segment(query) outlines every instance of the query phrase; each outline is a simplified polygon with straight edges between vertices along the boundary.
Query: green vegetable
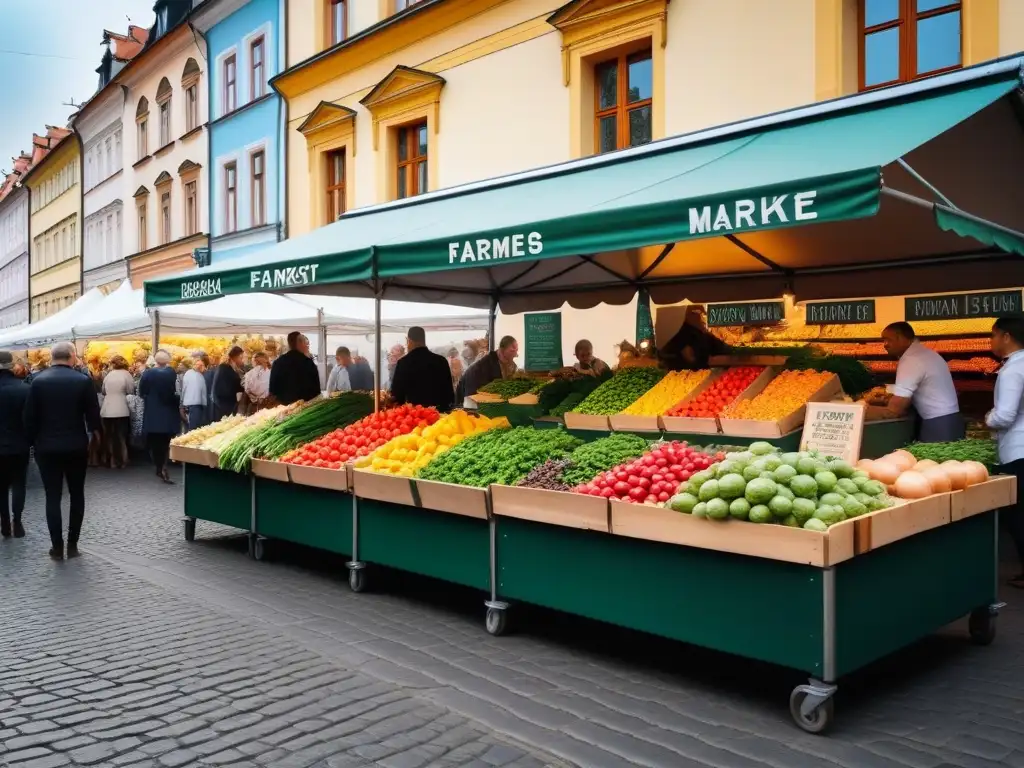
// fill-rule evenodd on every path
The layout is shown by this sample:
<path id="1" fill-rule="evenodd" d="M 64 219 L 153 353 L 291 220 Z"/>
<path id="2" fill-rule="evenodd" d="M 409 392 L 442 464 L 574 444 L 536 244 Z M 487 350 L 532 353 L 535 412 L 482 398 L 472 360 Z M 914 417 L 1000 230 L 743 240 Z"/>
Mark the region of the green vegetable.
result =
<path id="1" fill-rule="evenodd" d="M 784 518 L 788 516 L 792 513 L 792 502 L 784 496 L 777 495 L 769 501 L 768 506 L 776 518 Z"/>
<path id="2" fill-rule="evenodd" d="M 746 482 L 741 474 L 734 473 L 723 475 L 718 481 L 718 489 L 720 497 L 726 500 L 730 500 L 739 498 L 743 496 L 746 486 Z"/>
<path id="3" fill-rule="evenodd" d="M 657 368 L 649 367 L 632 367 L 621 370 L 594 390 L 575 410 L 576 413 L 594 415 L 611 415 L 619 413 L 627 408 L 661 380 L 666 372 Z"/>
<path id="4" fill-rule="evenodd" d="M 745 498 L 735 498 L 729 505 L 729 513 L 731 517 L 741 520 L 747 520 L 749 516 L 752 506 Z"/>
<path id="5" fill-rule="evenodd" d="M 698 495 L 699 500 L 706 502 L 719 497 L 719 483 L 716 479 L 711 479 L 701 485 Z"/>
<path id="6" fill-rule="evenodd" d="M 995 441 L 983 439 L 965 439 L 957 441 L 938 443 L 912 443 L 905 448 L 918 460 L 930 459 L 939 463 L 950 460 L 963 461 L 977 461 L 985 465 L 991 472 L 999 463 Z"/>
<path id="7" fill-rule="evenodd" d="M 530 392 L 538 383 L 537 379 L 525 377 L 516 377 L 512 378 L 497 379 L 481 387 L 478 391 L 499 396 L 507 400 Z"/>
<path id="8" fill-rule="evenodd" d="M 763 524 L 771 523 L 774 521 L 774 517 L 768 506 L 764 505 L 755 505 L 750 509 L 749 516 L 749 522 Z"/>
<path id="9" fill-rule="evenodd" d="M 730 514 L 730 507 L 728 502 L 721 498 L 714 498 L 706 501 L 706 513 L 707 517 L 717 520 L 722 520 L 728 518 Z"/>
<path id="10" fill-rule="evenodd" d="M 816 505 L 813 500 L 804 498 L 797 498 L 792 501 L 792 513 L 801 524 L 812 518 L 816 509 Z"/>
<path id="11" fill-rule="evenodd" d="M 803 529 L 821 532 L 826 532 L 828 528 L 827 524 L 821 520 L 815 517 L 813 517 L 804 522 Z"/>
<path id="12" fill-rule="evenodd" d="M 778 486 L 774 481 L 763 478 L 758 478 L 749 482 L 745 489 L 745 499 L 754 505 L 767 504 L 777 493 Z"/>
<path id="13" fill-rule="evenodd" d="M 669 507 L 675 511 L 687 514 L 691 513 L 699 502 L 697 497 L 690 493 L 685 492 L 673 496 L 669 503 Z"/>
<path id="14" fill-rule="evenodd" d="M 765 455 L 778 452 L 777 448 L 769 443 L 761 441 L 750 443 L 749 450 L 753 455 Z"/>
<path id="15" fill-rule="evenodd" d="M 538 407 L 549 415 L 560 416 L 577 406 L 581 402 L 602 383 L 612 376 L 607 370 L 602 376 L 581 375 L 575 378 L 559 379 L 549 383 L 542 387 L 538 394 Z"/>
<path id="16" fill-rule="evenodd" d="M 566 471 L 564 479 L 568 485 L 573 486 L 588 482 L 599 474 L 641 455 L 649 448 L 649 441 L 636 435 L 625 433 L 615 433 L 581 445 L 573 451 L 569 458 L 574 466 Z"/>

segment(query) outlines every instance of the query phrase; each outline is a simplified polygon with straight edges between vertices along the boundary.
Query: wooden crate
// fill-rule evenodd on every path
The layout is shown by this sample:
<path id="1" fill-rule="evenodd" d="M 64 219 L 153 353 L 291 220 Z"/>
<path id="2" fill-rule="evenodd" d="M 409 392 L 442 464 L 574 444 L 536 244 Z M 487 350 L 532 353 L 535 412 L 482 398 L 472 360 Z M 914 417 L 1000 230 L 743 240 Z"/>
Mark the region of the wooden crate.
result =
<path id="1" fill-rule="evenodd" d="M 296 465 L 287 465 L 291 482 L 298 484 L 329 490 L 344 491 L 351 490 L 348 468 L 332 469 L 320 467 Z"/>
<path id="2" fill-rule="evenodd" d="M 256 476 L 281 482 L 289 482 L 289 474 L 288 469 L 289 465 L 281 462 L 258 459 L 251 460 L 251 468 L 252 474 Z"/>
<path id="3" fill-rule="evenodd" d="M 482 519 L 488 519 L 488 493 L 487 489 L 433 481 L 415 480 L 415 487 L 420 507 L 433 510 Z"/>
<path id="4" fill-rule="evenodd" d="M 467 398 L 477 405 L 484 404 L 503 403 L 507 401 L 501 396 L 488 393 L 479 392 Z"/>
<path id="5" fill-rule="evenodd" d="M 788 359 L 787 355 L 781 355 L 764 354 L 760 355 L 740 356 L 742 355 L 717 355 L 709 357 L 709 364 L 713 367 L 765 366 L 770 367 L 780 367 L 784 365 Z"/>
<path id="6" fill-rule="evenodd" d="M 570 429 L 585 430 L 610 431 L 610 422 L 608 416 L 599 416 L 575 413 L 570 411 L 565 413 L 563 418 L 566 428 Z"/>
<path id="7" fill-rule="evenodd" d="M 651 432 L 656 433 L 660 432 L 659 416 L 653 416 L 617 414 L 609 417 L 610 428 L 614 431 L 637 432 Z"/>
<path id="8" fill-rule="evenodd" d="M 217 466 L 216 456 L 209 451 L 203 449 L 187 446 L 171 445 L 169 455 L 171 459 L 178 462 L 216 468 Z"/>
<path id="9" fill-rule="evenodd" d="M 674 433 L 716 434 L 720 431 L 717 419 L 713 417 L 705 418 L 697 418 L 670 416 L 661 415 L 659 419 L 659 425 L 664 431 Z M 689 402 L 710 387 L 713 382 L 725 372 L 726 368 L 713 368 L 710 375 L 681 402 Z"/>
<path id="10" fill-rule="evenodd" d="M 525 394 L 509 399 L 508 403 L 512 405 L 537 405 L 539 402 L 539 398 L 538 394 L 532 393 L 525 393 Z"/>
<path id="11" fill-rule="evenodd" d="M 610 530 L 608 500 L 604 498 L 565 492 L 497 485 L 491 485 L 490 490 L 493 515 L 511 517 L 537 522 L 580 529 L 606 532 Z"/>
<path id="12" fill-rule="evenodd" d="M 827 567 L 851 558 L 854 554 L 854 530 L 851 521 L 838 524 L 823 532 L 772 524 L 757 524 L 732 519 L 718 521 L 676 512 L 668 508 L 611 500 L 611 532 L 616 535 L 744 555 L 822 567 Z"/>
<path id="13" fill-rule="evenodd" d="M 1017 482 L 1014 476 L 997 475 L 991 477 L 987 482 L 972 486 L 960 491 L 954 491 L 951 496 L 951 518 L 953 522 L 991 510 L 1014 505 L 1017 501 Z"/>
<path id="14" fill-rule="evenodd" d="M 854 532 L 854 554 L 863 554 L 916 534 L 951 523 L 951 493 L 941 493 L 918 499 L 911 500 L 893 499 L 897 503 L 888 509 L 880 510 L 855 518 L 842 525 L 853 524 Z"/>
<path id="15" fill-rule="evenodd" d="M 412 506 L 416 506 L 413 490 L 412 479 L 376 473 L 365 470 L 355 469 L 351 473 L 351 484 L 354 494 L 358 497 Z"/>
<path id="16" fill-rule="evenodd" d="M 800 427 L 803 423 L 807 405 L 803 405 L 779 421 L 766 421 L 743 419 L 720 418 L 719 421 L 724 434 L 733 436 L 766 439 L 778 439 Z M 808 398 L 808 402 L 828 402 L 842 392 L 842 386 L 838 376 L 833 375 L 827 382 Z M 743 400 L 750 399 L 765 389 L 768 382 L 766 381 L 753 395 L 749 395 L 750 387 L 738 398 Z"/>

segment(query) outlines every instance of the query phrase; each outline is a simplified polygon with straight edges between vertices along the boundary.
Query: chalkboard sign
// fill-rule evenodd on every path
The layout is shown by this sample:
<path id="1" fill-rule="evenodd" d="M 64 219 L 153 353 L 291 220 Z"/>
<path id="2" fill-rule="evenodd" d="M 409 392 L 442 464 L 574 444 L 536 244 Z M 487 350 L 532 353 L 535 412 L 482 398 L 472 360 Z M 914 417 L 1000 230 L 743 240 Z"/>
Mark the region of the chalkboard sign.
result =
<path id="1" fill-rule="evenodd" d="M 551 371 L 562 367 L 562 333 L 560 312 L 526 313 L 525 318 L 525 367 L 527 371 Z"/>
<path id="2" fill-rule="evenodd" d="M 872 298 L 866 300 L 852 300 L 806 303 L 805 308 L 805 324 L 844 324 L 875 323 L 875 302 Z"/>
<path id="3" fill-rule="evenodd" d="M 905 298 L 905 319 L 909 322 L 916 321 L 985 318 L 995 318 L 1002 315 L 1019 314 L 1022 310 L 1022 290 L 1002 291 L 909 297 Z"/>
<path id="4" fill-rule="evenodd" d="M 725 304 L 707 304 L 707 323 L 708 327 L 775 325 L 782 322 L 785 316 L 784 301 L 768 301 L 764 302 L 733 303 Z"/>

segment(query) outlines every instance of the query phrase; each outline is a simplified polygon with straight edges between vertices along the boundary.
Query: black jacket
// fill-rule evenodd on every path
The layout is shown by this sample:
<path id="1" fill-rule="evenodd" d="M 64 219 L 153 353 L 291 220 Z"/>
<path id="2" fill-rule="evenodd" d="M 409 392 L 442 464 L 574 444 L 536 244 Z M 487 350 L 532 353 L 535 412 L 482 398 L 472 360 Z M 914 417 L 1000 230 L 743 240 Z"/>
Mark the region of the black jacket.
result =
<path id="1" fill-rule="evenodd" d="M 496 351 L 492 351 L 472 364 L 465 372 L 459 384 L 459 391 L 458 396 L 461 400 L 478 392 L 480 388 L 493 381 L 502 378 L 501 365 Z"/>
<path id="2" fill-rule="evenodd" d="M 238 407 L 238 400 L 237 395 L 243 391 L 240 374 L 227 362 L 222 362 L 216 369 L 211 400 L 214 411 L 214 419 L 219 420 L 225 416 L 235 414 Z"/>
<path id="3" fill-rule="evenodd" d="M 29 453 L 30 443 L 25 429 L 24 416 L 24 406 L 30 389 L 26 383 L 14 376 L 12 372 L 7 370 L 0 370 L 0 455 L 6 456 Z"/>
<path id="4" fill-rule="evenodd" d="M 27 436 L 37 453 L 86 453 L 89 445 L 89 434 L 100 430 L 99 406 L 95 388 L 89 377 L 65 365 L 53 365 L 33 378 L 24 407 L 24 423 Z"/>
<path id="5" fill-rule="evenodd" d="M 372 392 L 374 389 L 374 374 L 372 369 L 366 361 L 358 361 L 351 364 L 347 369 L 349 376 L 351 389 L 354 391 L 368 391 Z"/>
<path id="6" fill-rule="evenodd" d="M 300 400 L 311 400 L 321 393 L 320 379 L 315 362 L 298 350 L 291 350 L 277 359 L 272 365 L 269 386 L 270 393 L 280 404 L 287 405 Z"/>
<path id="7" fill-rule="evenodd" d="M 391 386 L 391 395 L 397 403 L 418 405 L 427 407 L 432 406 L 443 412 L 451 410 L 454 400 L 451 371 L 446 359 L 424 347 L 420 347 L 412 350 L 398 361 Z"/>
<path id="8" fill-rule="evenodd" d="M 179 409 L 179 399 L 176 393 L 176 371 L 168 366 L 146 369 L 141 378 L 138 389 L 139 395 L 144 399 L 143 422 L 143 431 L 147 434 L 158 434 L 175 435 L 181 430 L 181 419 Z"/>

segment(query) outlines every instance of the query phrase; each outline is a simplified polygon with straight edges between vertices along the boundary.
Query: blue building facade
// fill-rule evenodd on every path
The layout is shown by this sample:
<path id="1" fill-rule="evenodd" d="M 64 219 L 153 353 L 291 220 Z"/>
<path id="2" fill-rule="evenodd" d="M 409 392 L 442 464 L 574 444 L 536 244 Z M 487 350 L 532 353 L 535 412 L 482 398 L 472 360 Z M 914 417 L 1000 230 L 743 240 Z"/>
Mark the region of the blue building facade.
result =
<path id="1" fill-rule="evenodd" d="M 209 139 L 209 191 L 210 251 L 212 264 L 268 247 L 285 237 L 285 157 L 286 103 L 268 84 L 284 67 L 286 0 L 194 0 L 193 25 L 205 39 L 208 59 Z"/>

